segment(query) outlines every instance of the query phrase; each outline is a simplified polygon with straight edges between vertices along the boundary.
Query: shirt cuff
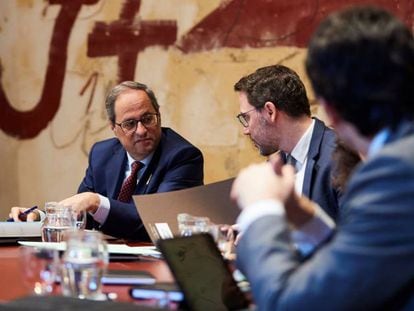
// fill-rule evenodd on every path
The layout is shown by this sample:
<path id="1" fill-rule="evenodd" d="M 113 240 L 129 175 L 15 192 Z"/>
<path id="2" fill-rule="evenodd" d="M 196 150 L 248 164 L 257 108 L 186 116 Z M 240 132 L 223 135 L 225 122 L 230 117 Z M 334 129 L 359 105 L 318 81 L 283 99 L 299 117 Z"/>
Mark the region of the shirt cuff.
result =
<path id="1" fill-rule="evenodd" d="M 274 215 L 285 216 L 285 211 L 283 205 L 279 200 L 263 200 L 255 203 L 251 205 L 244 209 L 240 214 L 237 219 L 237 223 L 239 227 L 240 232 L 245 232 L 250 225 L 259 218 L 270 215 Z"/>
<path id="2" fill-rule="evenodd" d="M 98 208 L 95 213 L 90 213 L 94 220 L 103 225 L 107 218 L 109 214 L 110 206 L 110 202 L 108 198 L 98 194 L 98 195 L 100 199 L 100 203 Z"/>
<path id="3" fill-rule="evenodd" d="M 292 230 L 291 235 L 293 241 L 296 247 L 302 256 L 308 256 L 319 246 L 331 235 L 335 228 L 335 224 L 333 220 L 315 203 L 315 212 L 314 217 L 307 222 L 299 228 Z"/>

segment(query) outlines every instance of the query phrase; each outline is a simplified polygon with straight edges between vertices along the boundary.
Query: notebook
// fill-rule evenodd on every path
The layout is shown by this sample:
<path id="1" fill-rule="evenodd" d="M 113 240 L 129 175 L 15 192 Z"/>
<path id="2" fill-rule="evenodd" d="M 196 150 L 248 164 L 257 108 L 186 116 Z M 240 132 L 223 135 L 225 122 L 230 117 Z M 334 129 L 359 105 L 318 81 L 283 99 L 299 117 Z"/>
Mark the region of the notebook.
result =
<path id="1" fill-rule="evenodd" d="M 199 216 L 208 217 L 213 223 L 220 224 L 234 224 L 240 211 L 235 203 L 230 200 L 230 191 L 234 178 L 201 186 L 170 192 L 141 195 L 132 196 L 139 215 L 154 245 L 160 239 L 171 238 L 179 234 L 178 230 L 177 215 L 181 213 L 186 213 L 195 216 Z"/>
<path id="2" fill-rule="evenodd" d="M 186 237 L 177 237 L 172 239 L 158 240 L 158 247 L 162 253 L 177 283 L 184 294 L 185 301 L 190 310 L 198 311 L 211 310 L 240 310 L 248 308 L 249 302 L 245 295 L 238 286 L 228 265 L 224 260 L 213 239 L 209 234 L 203 233 Z"/>

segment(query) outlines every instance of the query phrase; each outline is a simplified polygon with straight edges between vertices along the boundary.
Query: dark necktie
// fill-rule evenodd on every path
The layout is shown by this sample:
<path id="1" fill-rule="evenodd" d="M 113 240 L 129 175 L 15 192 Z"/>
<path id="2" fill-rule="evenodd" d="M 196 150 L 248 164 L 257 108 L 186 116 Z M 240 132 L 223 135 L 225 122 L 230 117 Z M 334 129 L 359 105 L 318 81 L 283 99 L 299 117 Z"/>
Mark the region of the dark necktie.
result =
<path id="1" fill-rule="evenodd" d="M 122 202 L 129 202 L 131 199 L 135 189 L 137 182 L 137 178 L 138 172 L 143 166 L 144 165 L 140 162 L 136 161 L 132 163 L 131 167 L 132 167 L 130 175 L 127 178 L 123 183 L 120 191 L 118 196 L 118 200 Z"/>
<path id="2" fill-rule="evenodd" d="M 286 159 L 286 164 L 289 164 L 293 166 L 295 170 L 295 172 L 297 172 L 297 168 L 296 165 L 297 161 L 291 154 L 287 154 Z"/>

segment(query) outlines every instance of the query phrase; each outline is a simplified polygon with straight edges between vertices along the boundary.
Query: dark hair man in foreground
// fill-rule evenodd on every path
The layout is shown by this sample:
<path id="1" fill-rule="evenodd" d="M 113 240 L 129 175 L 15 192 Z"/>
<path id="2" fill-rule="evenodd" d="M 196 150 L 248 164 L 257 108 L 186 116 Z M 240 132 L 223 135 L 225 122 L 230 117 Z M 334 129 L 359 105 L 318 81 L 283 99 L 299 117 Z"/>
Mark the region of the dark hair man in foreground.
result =
<path id="1" fill-rule="evenodd" d="M 316 93 L 339 137 L 348 145 L 366 157 L 366 161 L 356 169 L 349 182 L 343 198 L 343 211 L 340 215 L 336 232 L 332 232 L 329 240 L 321 241 L 313 256 L 305 261 L 299 259 L 292 248 L 288 233 L 290 228 L 285 216 L 296 225 L 302 225 L 314 217 L 315 205 L 294 194 L 294 171 L 290 165 L 281 166 L 277 161 L 250 167 L 240 173 L 233 186 L 232 196 L 243 210 L 237 222 L 244 233 L 238 245 L 238 265 L 248 278 L 252 287 L 254 298 L 260 310 L 343 310 L 414 309 L 413 283 L 414 277 L 414 127 L 413 123 L 414 95 L 414 40 L 410 29 L 388 12 L 374 7 L 355 7 L 331 15 L 320 25 L 310 41 L 306 67 Z M 250 218 L 251 211 L 259 208 L 263 211 L 260 217 Z"/>

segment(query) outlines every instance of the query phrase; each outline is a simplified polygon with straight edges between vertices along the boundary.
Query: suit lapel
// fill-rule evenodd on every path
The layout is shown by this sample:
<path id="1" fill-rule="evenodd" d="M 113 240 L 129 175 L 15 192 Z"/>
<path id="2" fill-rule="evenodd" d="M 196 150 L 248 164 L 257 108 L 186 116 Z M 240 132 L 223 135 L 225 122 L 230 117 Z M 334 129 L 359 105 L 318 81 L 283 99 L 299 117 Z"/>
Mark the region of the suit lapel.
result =
<path id="1" fill-rule="evenodd" d="M 325 129 L 324 123 L 314 117 L 315 123 L 309 148 L 307 162 L 305 170 L 304 179 L 303 183 L 302 194 L 310 198 L 311 182 L 314 174 L 315 174 L 319 167 L 315 159 L 317 159 L 319 155 L 320 151 L 320 147 L 324 133 Z"/>
<path id="2" fill-rule="evenodd" d="M 139 181 L 134 193 L 135 195 L 142 194 L 146 194 L 151 192 L 151 186 L 157 177 L 152 175 L 157 175 L 155 171 L 159 167 L 160 161 L 161 156 L 165 140 L 164 130 L 161 135 L 161 139 L 159 144 L 155 151 L 153 156 L 150 162 L 146 168 L 145 166 L 145 170 Z"/>
<path id="3" fill-rule="evenodd" d="M 108 164 L 106 174 L 106 180 L 108 192 L 108 197 L 112 198 L 116 198 L 122 183 L 125 171 L 125 164 L 127 160 L 126 153 L 124 149 L 122 148 L 121 144 L 119 144 L 113 148 L 113 154 Z"/>

